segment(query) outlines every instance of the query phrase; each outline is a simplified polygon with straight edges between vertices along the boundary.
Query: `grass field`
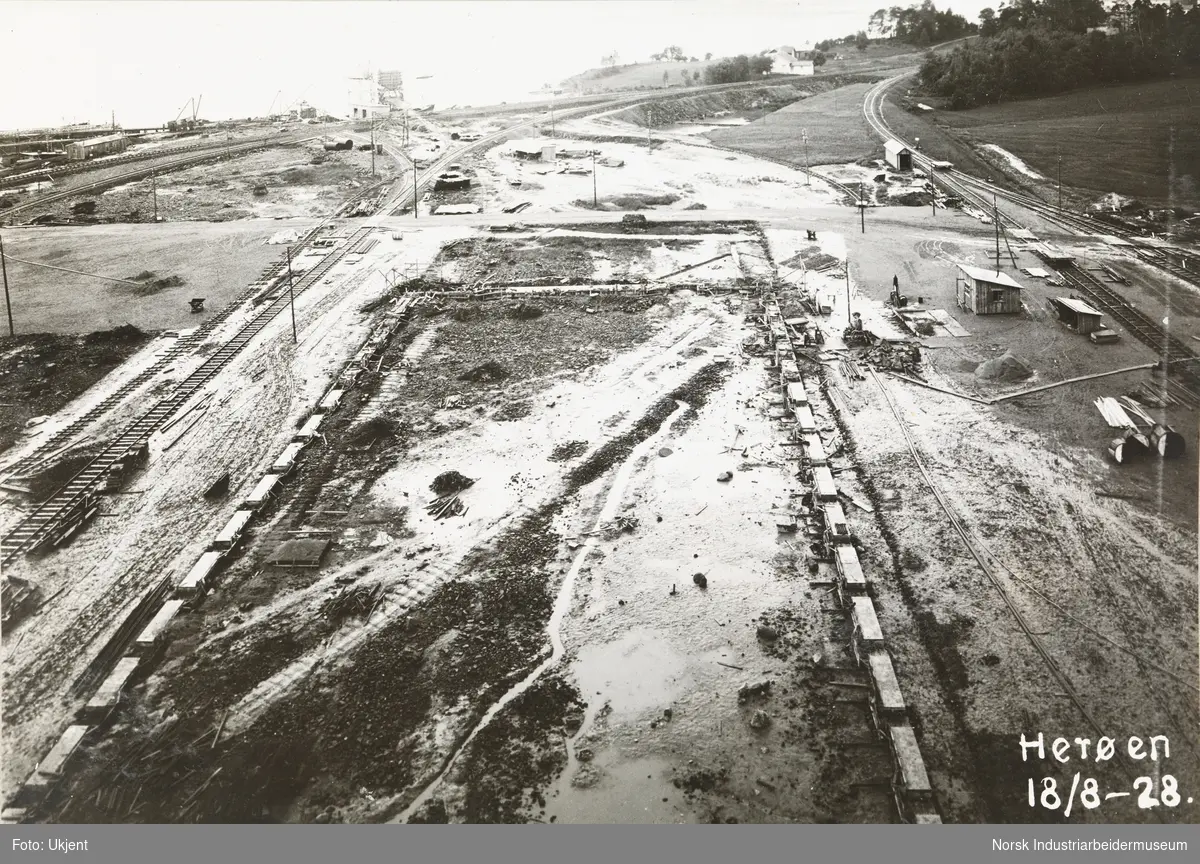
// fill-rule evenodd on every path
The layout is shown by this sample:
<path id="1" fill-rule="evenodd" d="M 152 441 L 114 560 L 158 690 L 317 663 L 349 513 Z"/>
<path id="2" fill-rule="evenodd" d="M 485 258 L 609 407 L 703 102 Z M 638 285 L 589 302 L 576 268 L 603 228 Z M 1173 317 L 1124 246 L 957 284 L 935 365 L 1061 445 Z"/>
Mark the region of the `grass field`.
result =
<path id="1" fill-rule="evenodd" d="M 684 62 L 651 62 L 612 67 L 615 71 L 610 73 L 608 69 L 593 69 L 565 80 L 563 86 L 572 91 L 584 93 L 604 92 L 648 88 L 664 88 L 663 73 L 667 73 L 667 86 L 683 86 L 682 71 L 702 74 L 705 67 L 716 61 Z"/>
<path id="2" fill-rule="evenodd" d="M 877 141 L 862 116 L 862 104 L 865 93 L 873 85 L 864 83 L 851 85 L 803 99 L 744 126 L 713 130 L 706 137 L 719 145 L 790 162 L 802 166 L 806 160 L 802 132 L 808 132 L 808 160 L 811 165 L 842 163 L 873 155 L 882 156 L 882 142 Z"/>
<path id="3" fill-rule="evenodd" d="M 1046 178 L 1055 178 L 1062 155 L 1062 183 L 1094 199 L 1111 191 L 1151 203 L 1200 208 L 1200 76 L 1148 83 L 1089 89 L 1054 97 L 1016 102 L 959 112 L 937 111 L 933 121 L 973 145 L 993 143 L 1013 152 Z M 892 109 L 889 120 L 900 112 Z"/>

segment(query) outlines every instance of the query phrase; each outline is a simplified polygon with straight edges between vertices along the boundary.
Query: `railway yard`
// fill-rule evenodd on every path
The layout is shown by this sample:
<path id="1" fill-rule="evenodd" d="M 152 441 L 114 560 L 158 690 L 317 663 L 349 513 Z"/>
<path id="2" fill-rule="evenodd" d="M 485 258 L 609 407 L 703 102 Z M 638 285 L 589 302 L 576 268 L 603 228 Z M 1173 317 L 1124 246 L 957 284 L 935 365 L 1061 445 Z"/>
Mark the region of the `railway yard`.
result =
<path id="1" fill-rule="evenodd" d="M 619 95 L 550 112 L 422 115 L 406 134 L 397 122 L 295 128 L 63 175 L 0 213 L 19 336 L 0 343 L 0 535 L 4 574 L 2 783 L 5 822 L 90 822 L 1193 822 L 1200 775 L 1197 562 L 1200 256 L 1193 246 L 1129 232 L 948 167 L 905 145 L 907 170 L 883 162 L 900 76 L 847 79 L 803 94 L 711 86 L 686 96 Z M 846 149 L 771 155 L 726 130 L 833 96 L 854 100 L 875 140 L 845 132 Z M 1023 760 L 1021 740 L 1157 738 L 1156 759 Z M 1033 800 L 1051 777 L 1064 794 L 1076 769 L 1120 796 L 1067 813 Z M 966 284 L 995 272 L 987 303 L 1015 279 L 1020 296 L 1010 314 L 971 313 Z M 1111 342 L 1060 320 L 1064 308 L 1099 317 Z M 328 152 L 323 139 L 352 140 L 355 150 Z"/>

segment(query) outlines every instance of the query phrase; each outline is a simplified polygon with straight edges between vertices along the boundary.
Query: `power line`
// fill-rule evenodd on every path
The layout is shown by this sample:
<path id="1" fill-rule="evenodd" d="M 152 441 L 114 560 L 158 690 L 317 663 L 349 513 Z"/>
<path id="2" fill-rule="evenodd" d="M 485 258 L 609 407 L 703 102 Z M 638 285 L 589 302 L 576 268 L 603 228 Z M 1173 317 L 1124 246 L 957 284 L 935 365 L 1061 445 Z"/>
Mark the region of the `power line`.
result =
<path id="1" fill-rule="evenodd" d="M 119 279 L 100 275 L 47 264 L 20 259 L 4 253 L 2 258 L 18 263 L 60 271 L 118 283 L 140 286 L 145 283 L 133 280 Z"/>

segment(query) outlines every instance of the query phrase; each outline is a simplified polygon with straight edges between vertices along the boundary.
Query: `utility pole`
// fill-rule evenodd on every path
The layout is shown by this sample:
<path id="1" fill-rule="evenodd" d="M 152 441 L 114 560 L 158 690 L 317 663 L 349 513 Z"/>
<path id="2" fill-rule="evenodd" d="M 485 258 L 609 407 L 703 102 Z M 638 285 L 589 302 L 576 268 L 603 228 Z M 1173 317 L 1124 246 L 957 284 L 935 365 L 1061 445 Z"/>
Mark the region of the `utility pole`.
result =
<path id="1" fill-rule="evenodd" d="M 647 107 L 647 142 L 648 150 L 652 148 L 651 139 L 652 113 L 650 107 Z"/>
<path id="2" fill-rule="evenodd" d="M 811 184 L 808 147 L 808 138 L 806 129 L 802 129 L 802 138 L 804 146 L 805 158 L 806 186 Z"/>
<path id="3" fill-rule="evenodd" d="M 154 222 L 158 223 L 157 202 L 156 174 L 152 174 L 152 186 L 153 198 L 154 218 Z"/>
<path id="4" fill-rule="evenodd" d="M 418 211 L 417 188 L 418 183 L 417 178 L 417 167 L 414 160 L 413 171 L 413 197 L 414 219 L 418 219 Z"/>
<path id="5" fill-rule="evenodd" d="M 594 147 L 592 151 L 593 175 L 593 204 L 594 208 L 598 208 L 597 182 L 596 171 L 596 153 Z"/>
<path id="6" fill-rule="evenodd" d="M 8 323 L 10 337 L 15 335 L 11 307 L 5 257 L 4 257 L 2 236 L 0 239 L 0 270 L 3 274 L 3 283 Z"/>
<path id="7" fill-rule="evenodd" d="M 1060 153 L 1057 160 L 1057 207 L 1060 214 L 1062 210 L 1062 202 L 1061 171 L 1061 164 L 1062 158 Z"/>
<path id="8" fill-rule="evenodd" d="M 848 252 L 845 263 L 846 286 L 847 306 L 847 327 L 851 327 L 851 305 L 850 282 L 849 257 Z"/>
<path id="9" fill-rule="evenodd" d="M 865 194 L 861 180 L 860 183 L 860 194 L 859 203 L 861 227 L 861 233 L 865 233 L 865 209 L 866 205 L 865 198 Z"/>
<path id="10" fill-rule="evenodd" d="M 289 301 L 291 310 L 291 314 L 294 344 L 298 343 L 297 329 L 296 322 L 294 304 L 293 275 L 291 264 L 291 250 L 289 245 L 286 249 L 288 270 L 289 288 Z"/>
<path id="11" fill-rule="evenodd" d="M 375 140 L 375 123 L 372 121 L 370 132 L 371 130 L 371 145 L 372 177 L 376 177 L 376 164 L 375 157 L 376 153 Z"/>
<path id="12" fill-rule="evenodd" d="M 994 193 L 993 200 L 993 219 L 995 226 L 995 254 L 996 270 L 998 274 L 1000 271 L 999 263 L 1000 259 L 999 240 L 1000 236 L 1000 227 L 998 210 L 996 200 L 996 196 Z"/>

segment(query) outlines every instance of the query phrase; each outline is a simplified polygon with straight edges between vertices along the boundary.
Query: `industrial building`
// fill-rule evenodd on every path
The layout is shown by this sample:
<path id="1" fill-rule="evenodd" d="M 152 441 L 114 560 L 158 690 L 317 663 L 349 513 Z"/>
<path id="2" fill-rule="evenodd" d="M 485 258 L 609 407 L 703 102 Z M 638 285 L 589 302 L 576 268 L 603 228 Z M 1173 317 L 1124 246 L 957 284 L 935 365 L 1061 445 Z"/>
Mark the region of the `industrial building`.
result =
<path id="1" fill-rule="evenodd" d="M 69 161 L 82 161 L 123 151 L 127 148 L 127 137 L 122 133 L 109 135 L 66 144 L 65 149 Z"/>
<path id="2" fill-rule="evenodd" d="M 371 77 L 349 78 L 348 105 L 351 119 L 356 120 L 370 119 L 389 114 L 391 109 L 389 105 L 380 103 L 380 87 Z"/>
<path id="3" fill-rule="evenodd" d="M 911 172 L 913 168 L 911 151 L 900 142 L 893 139 L 886 142 L 885 147 L 885 158 L 888 165 L 896 171 L 905 172 Z"/>
<path id="4" fill-rule="evenodd" d="M 1022 309 L 1021 291 L 1023 287 L 1006 274 L 997 270 L 992 271 L 960 264 L 961 276 L 957 279 L 956 290 L 956 297 L 959 308 L 979 314 L 1004 314 L 1019 313 Z"/>

